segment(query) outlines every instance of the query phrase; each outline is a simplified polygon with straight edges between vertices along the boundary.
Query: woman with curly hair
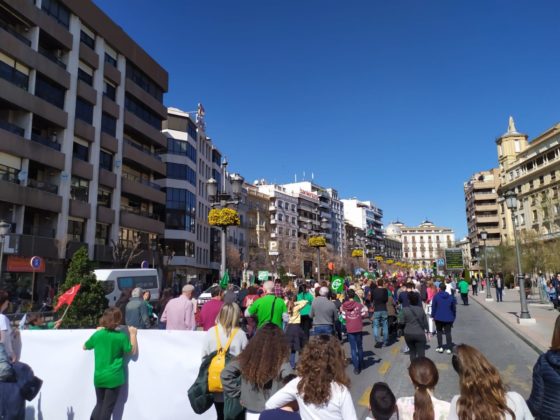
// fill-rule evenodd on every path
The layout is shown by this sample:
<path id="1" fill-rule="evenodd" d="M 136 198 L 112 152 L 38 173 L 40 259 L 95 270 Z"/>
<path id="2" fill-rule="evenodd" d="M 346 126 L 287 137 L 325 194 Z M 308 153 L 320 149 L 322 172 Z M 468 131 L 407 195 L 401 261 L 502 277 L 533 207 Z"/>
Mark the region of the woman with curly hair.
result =
<path id="1" fill-rule="evenodd" d="M 408 372 L 412 383 L 415 389 L 415 393 L 413 397 L 402 397 L 397 400 L 397 404 L 399 416 L 399 420 L 446 420 L 448 417 L 450 406 L 449 402 L 440 400 L 433 396 L 433 392 L 439 380 L 439 374 L 436 366 L 433 361 L 425 357 L 418 357 L 413 360 L 408 368 Z"/>
<path id="2" fill-rule="evenodd" d="M 459 376 L 460 395 L 454 396 L 451 402 L 450 413 L 448 419 L 453 420 L 532 420 L 533 417 L 523 397 L 515 392 L 507 392 L 506 388 L 496 367 L 491 364 L 482 353 L 473 347 L 462 344 L 456 347 L 455 353 L 452 358 L 452 364 Z"/>
<path id="3" fill-rule="evenodd" d="M 297 377 L 271 397 L 266 403 L 266 409 L 281 408 L 292 401 L 297 400 L 302 420 L 353 420 L 357 418 L 349 389 L 350 381 L 345 371 L 346 360 L 344 352 L 338 340 L 330 335 L 319 335 L 311 338 L 302 353 L 297 366 Z"/>
<path id="4" fill-rule="evenodd" d="M 234 399 L 239 398 L 241 405 L 246 408 L 246 419 L 258 419 L 260 414 L 264 410 L 267 399 L 283 386 L 284 378 L 294 374 L 289 362 L 290 352 L 290 347 L 282 330 L 274 324 L 269 323 L 261 327 L 238 357 L 227 365 L 222 372 L 221 376 L 224 395 Z"/>

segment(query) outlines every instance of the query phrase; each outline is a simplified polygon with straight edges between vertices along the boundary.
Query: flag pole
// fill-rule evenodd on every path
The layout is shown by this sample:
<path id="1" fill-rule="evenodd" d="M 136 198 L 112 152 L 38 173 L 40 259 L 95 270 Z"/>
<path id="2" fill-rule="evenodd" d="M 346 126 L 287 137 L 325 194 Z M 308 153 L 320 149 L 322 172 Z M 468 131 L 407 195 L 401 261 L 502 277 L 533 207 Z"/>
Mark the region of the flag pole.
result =
<path id="1" fill-rule="evenodd" d="M 62 316 L 59 320 L 60 321 L 62 321 L 63 320 L 71 305 L 70 304 L 68 305 L 67 306 Z"/>

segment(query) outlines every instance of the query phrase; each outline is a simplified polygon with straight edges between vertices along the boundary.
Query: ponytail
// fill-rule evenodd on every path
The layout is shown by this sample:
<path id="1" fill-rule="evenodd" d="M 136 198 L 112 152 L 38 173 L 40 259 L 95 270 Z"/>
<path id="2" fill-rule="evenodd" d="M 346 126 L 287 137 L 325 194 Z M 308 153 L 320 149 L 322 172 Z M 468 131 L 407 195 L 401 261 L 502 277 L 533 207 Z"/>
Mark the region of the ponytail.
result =
<path id="1" fill-rule="evenodd" d="M 414 397 L 414 406 L 415 408 L 413 416 L 413 420 L 430 420 L 434 419 L 435 414 L 433 405 L 431 397 L 426 386 L 422 385 L 417 386 Z"/>

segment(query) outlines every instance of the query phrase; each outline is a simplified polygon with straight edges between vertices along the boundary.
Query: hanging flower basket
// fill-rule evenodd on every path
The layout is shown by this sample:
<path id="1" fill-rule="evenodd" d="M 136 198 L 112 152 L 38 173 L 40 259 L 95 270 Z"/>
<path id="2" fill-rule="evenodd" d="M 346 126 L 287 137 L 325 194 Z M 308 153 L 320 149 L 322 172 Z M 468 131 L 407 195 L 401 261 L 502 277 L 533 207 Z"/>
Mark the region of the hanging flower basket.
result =
<path id="1" fill-rule="evenodd" d="M 382 256 L 376 256 L 374 259 L 379 262 L 383 261 L 384 260 Z"/>
<path id="2" fill-rule="evenodd" d="M 240 225 L 240 218 L 238 213 L 236 210 L 229 208 L 225 208 L 221 209 L 211 209 L 208 215 L 208 223 L 212 226 L 221 227 L 236 226 Z"/>
<path id="3" fill-rule="evenodd" d="M 321 236 L 316 236 L 308 239 L 308 245 L 311 247 L 315 247 L 317 248 L 326 246 L 326 241 L 325 237 Z"/>
<path id="4" fill-rule="evenodd" d="M 354 257 L 359 258 L 363 257 L 364 253 L 362 249 L 353 249 L 352 252 L 351 256 Z"/>
<path id="5" fill-rule="evenodd" d="M 386 263 L 389 264 L 393 264 L 394 262 L 394 260 L 390 259 L 386 260 Z"/>

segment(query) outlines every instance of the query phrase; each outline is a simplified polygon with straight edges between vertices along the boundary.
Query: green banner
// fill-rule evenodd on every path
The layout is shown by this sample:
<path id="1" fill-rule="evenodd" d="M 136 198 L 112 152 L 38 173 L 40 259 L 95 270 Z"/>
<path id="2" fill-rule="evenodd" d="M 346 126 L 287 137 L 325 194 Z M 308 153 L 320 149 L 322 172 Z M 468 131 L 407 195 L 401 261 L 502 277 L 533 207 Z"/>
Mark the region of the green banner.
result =
<path id="1" fill-rule="evenodd" d="M 340 276 L 332 276 L 331 279 L 331 290 L 337 293 L 342 293 L 344 290 L 344 278 Z"/>
<path id="2" fill-rule="evenodd" d="M 269 279 L 269 272 L 267 271 L 259 271 L 258 274 L 258 280 L 261 281 L 268 281 Z"/>

